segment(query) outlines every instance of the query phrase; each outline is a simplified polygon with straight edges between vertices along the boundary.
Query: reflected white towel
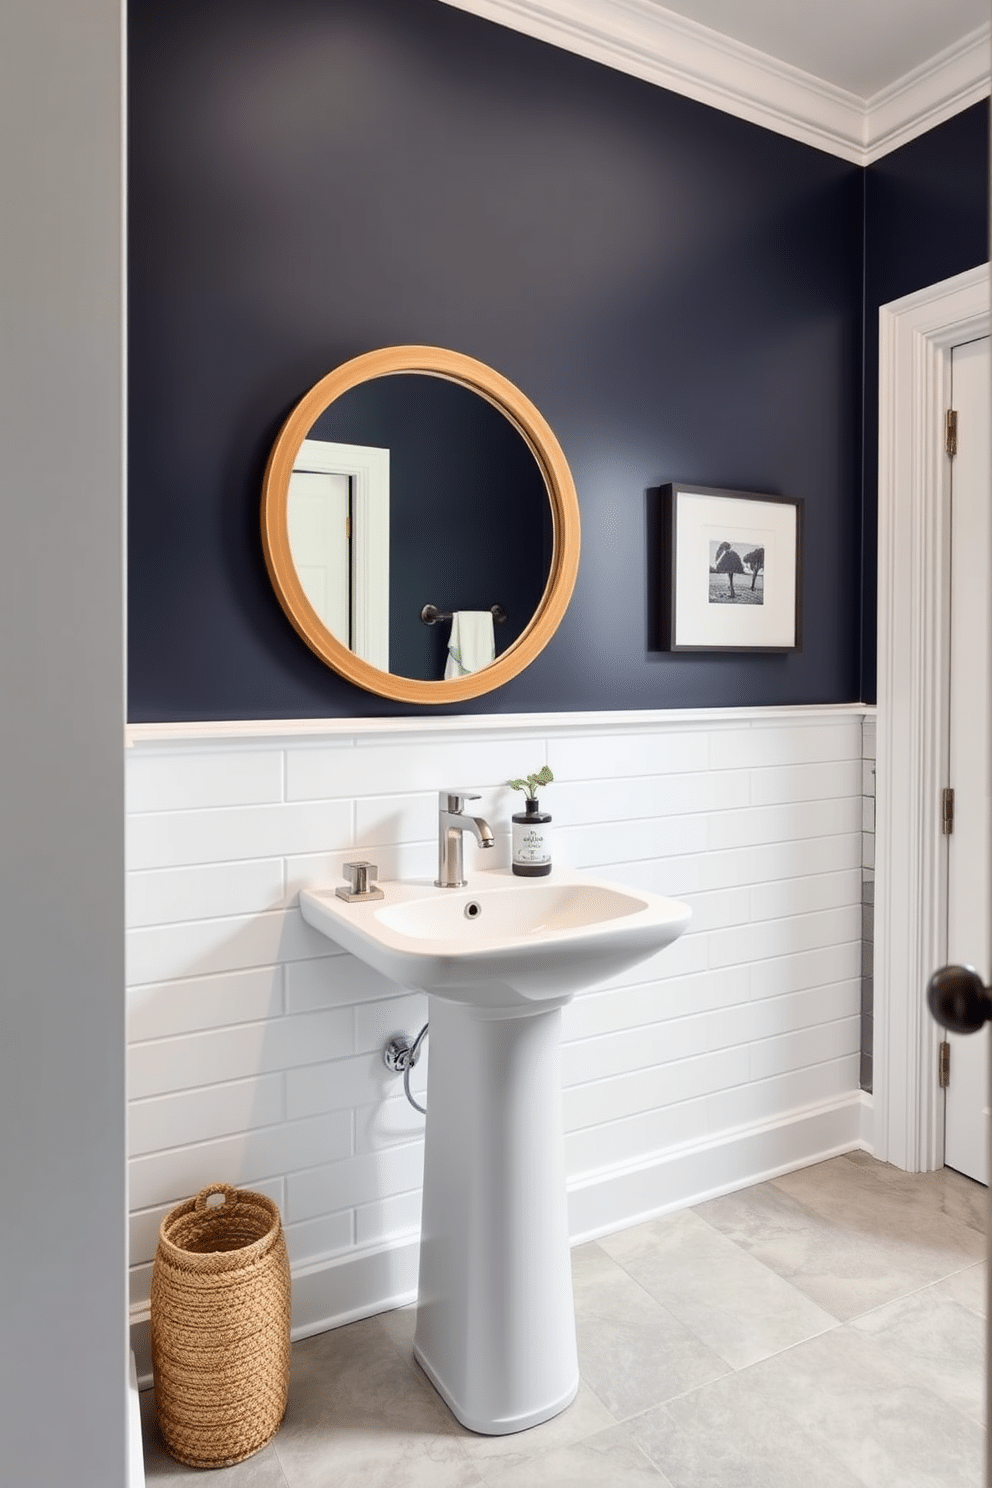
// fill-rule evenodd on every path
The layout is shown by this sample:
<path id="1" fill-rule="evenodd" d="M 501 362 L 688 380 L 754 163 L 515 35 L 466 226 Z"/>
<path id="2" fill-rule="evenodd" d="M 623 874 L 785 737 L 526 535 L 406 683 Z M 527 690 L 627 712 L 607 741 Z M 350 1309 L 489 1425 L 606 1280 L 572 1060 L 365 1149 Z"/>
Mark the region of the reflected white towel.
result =
<path id="1" fill-rule="evenodd" d="M 475 672 L 491 664 L 495 658 L 495 646 L 493 616 L 490 610 L 453 612 L 445 673 L 446 681 Z"/>

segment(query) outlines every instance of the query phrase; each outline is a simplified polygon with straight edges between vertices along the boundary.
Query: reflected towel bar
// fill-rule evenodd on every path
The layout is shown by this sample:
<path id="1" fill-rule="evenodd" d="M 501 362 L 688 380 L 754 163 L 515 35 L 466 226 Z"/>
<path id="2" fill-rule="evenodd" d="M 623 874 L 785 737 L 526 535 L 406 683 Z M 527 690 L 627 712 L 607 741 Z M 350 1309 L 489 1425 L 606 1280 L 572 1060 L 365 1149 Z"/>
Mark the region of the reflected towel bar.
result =
<path id="1" fill-rule="evenodd" d="M 425 604 L 420 611 L 420 619 L 427 625 L 434 625 L 440 621 L 452 619 L 452 612 L 441 612 L 434 604 Z M 491 607 L 494 623 L 502 623 L 508 618 L 506 609 L 501 604 L 496 604 Z"/>

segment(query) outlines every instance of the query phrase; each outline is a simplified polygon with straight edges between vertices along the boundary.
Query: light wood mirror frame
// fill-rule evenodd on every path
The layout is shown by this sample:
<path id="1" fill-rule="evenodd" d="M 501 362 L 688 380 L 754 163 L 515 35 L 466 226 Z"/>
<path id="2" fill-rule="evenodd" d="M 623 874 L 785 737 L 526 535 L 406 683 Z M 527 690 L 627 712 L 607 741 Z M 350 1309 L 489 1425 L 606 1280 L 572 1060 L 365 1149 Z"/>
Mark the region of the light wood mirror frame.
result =
<path id="1" fill-rule="evenodd" d="M 303 640 L 328 666 L 356 685 L 377 695 L 409 703 L 442 704 L 462 701 L 496 689 L 523 671 L 548 644 L 565 614 L 577 576 L 580 548 L 580 515 L 574 483 L 562 449 L 548 423 L 527 397 L 504 377 L 485 364 L 457 352 L 428 346 L 406 345 L 376 350 L 348 361 L 320 380 L 300 401 L 287 418 L 273 446 L 264 475 L 261 514 L 262 542 L 269 576 L 284 611 Z M 491 402 L 511 423 L 526 442 L 543 475 L 551 508 L 553 537 L 550 573 L 538 607 L 520 636 L 489 666 L 461 678 L 424 681 L 387 672 L 358 657 L 329 631 L 307 598 L 292 558 L 288 525 L 289 486 L 294 462 L 314 422 L 338 397 L 369 380 L 399 373 L 446 377 Z"/>

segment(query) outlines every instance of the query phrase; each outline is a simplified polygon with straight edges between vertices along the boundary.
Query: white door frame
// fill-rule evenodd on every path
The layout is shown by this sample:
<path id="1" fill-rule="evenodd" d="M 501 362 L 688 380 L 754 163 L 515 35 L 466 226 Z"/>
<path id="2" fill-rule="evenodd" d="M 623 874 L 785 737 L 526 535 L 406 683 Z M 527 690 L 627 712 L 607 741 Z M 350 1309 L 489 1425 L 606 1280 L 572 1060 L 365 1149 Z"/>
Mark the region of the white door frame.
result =
<path id="1" fill-rule="evenodd" d="M 950 391 L 951 346 L 990 333 L 989 268 L 986 264 L 881 307 L 879 316 L 878 671 L 876 815 L 876 897 L 874 931 L 874 1155 L 910 1172 L 931 1170 L 943 1165 L 943 1125 L 935 1073 L 939 1031 L 925 1006 L 924 993 L 929 976 L 945 959 L 946 856 L 941 832 L 940 797 L 947 770 L 949 521 L 949 462 L 944 449 L 943 422 Z"/>

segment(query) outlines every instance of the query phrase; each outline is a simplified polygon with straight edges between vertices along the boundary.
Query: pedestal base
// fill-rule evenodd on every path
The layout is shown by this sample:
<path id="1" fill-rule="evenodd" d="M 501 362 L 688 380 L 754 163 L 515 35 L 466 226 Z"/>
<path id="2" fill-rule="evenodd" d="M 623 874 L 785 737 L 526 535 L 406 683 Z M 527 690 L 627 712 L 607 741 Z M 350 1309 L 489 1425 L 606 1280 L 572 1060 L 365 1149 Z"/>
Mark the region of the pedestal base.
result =
<path id="1" fill-rule="evenodd" d="M 577 1372 L 574 1384 L 563 1397 L 515 1417 L 494 1418 L 491 1413 L 477 1419 L 470 1416 L 456 1397 L 436 1374 L 428 1360 L 423 1357 L 415 1343 L 414 1356 L 432 1384 L 459 1422 L 468 1429 L 480 1434 L 493 1435 L 510 1434 L 528 1429 L 554 1417 L 569 1406 L 577 1395 L 579 1380 Z"/>
<path id="2" fill-rule="evenodd" d="M 431 1048 L 418 1309 L 414 1356 L 457 1418 L 469 1429 L 485 1434 L 506 1434 L 536 1425 L 566 1408 L 578 1390 L 578 1374 L 562 1148 L 560 1086 L 560 1008 L 502 1019 L 432 997 L 429 1006 Z"/>

